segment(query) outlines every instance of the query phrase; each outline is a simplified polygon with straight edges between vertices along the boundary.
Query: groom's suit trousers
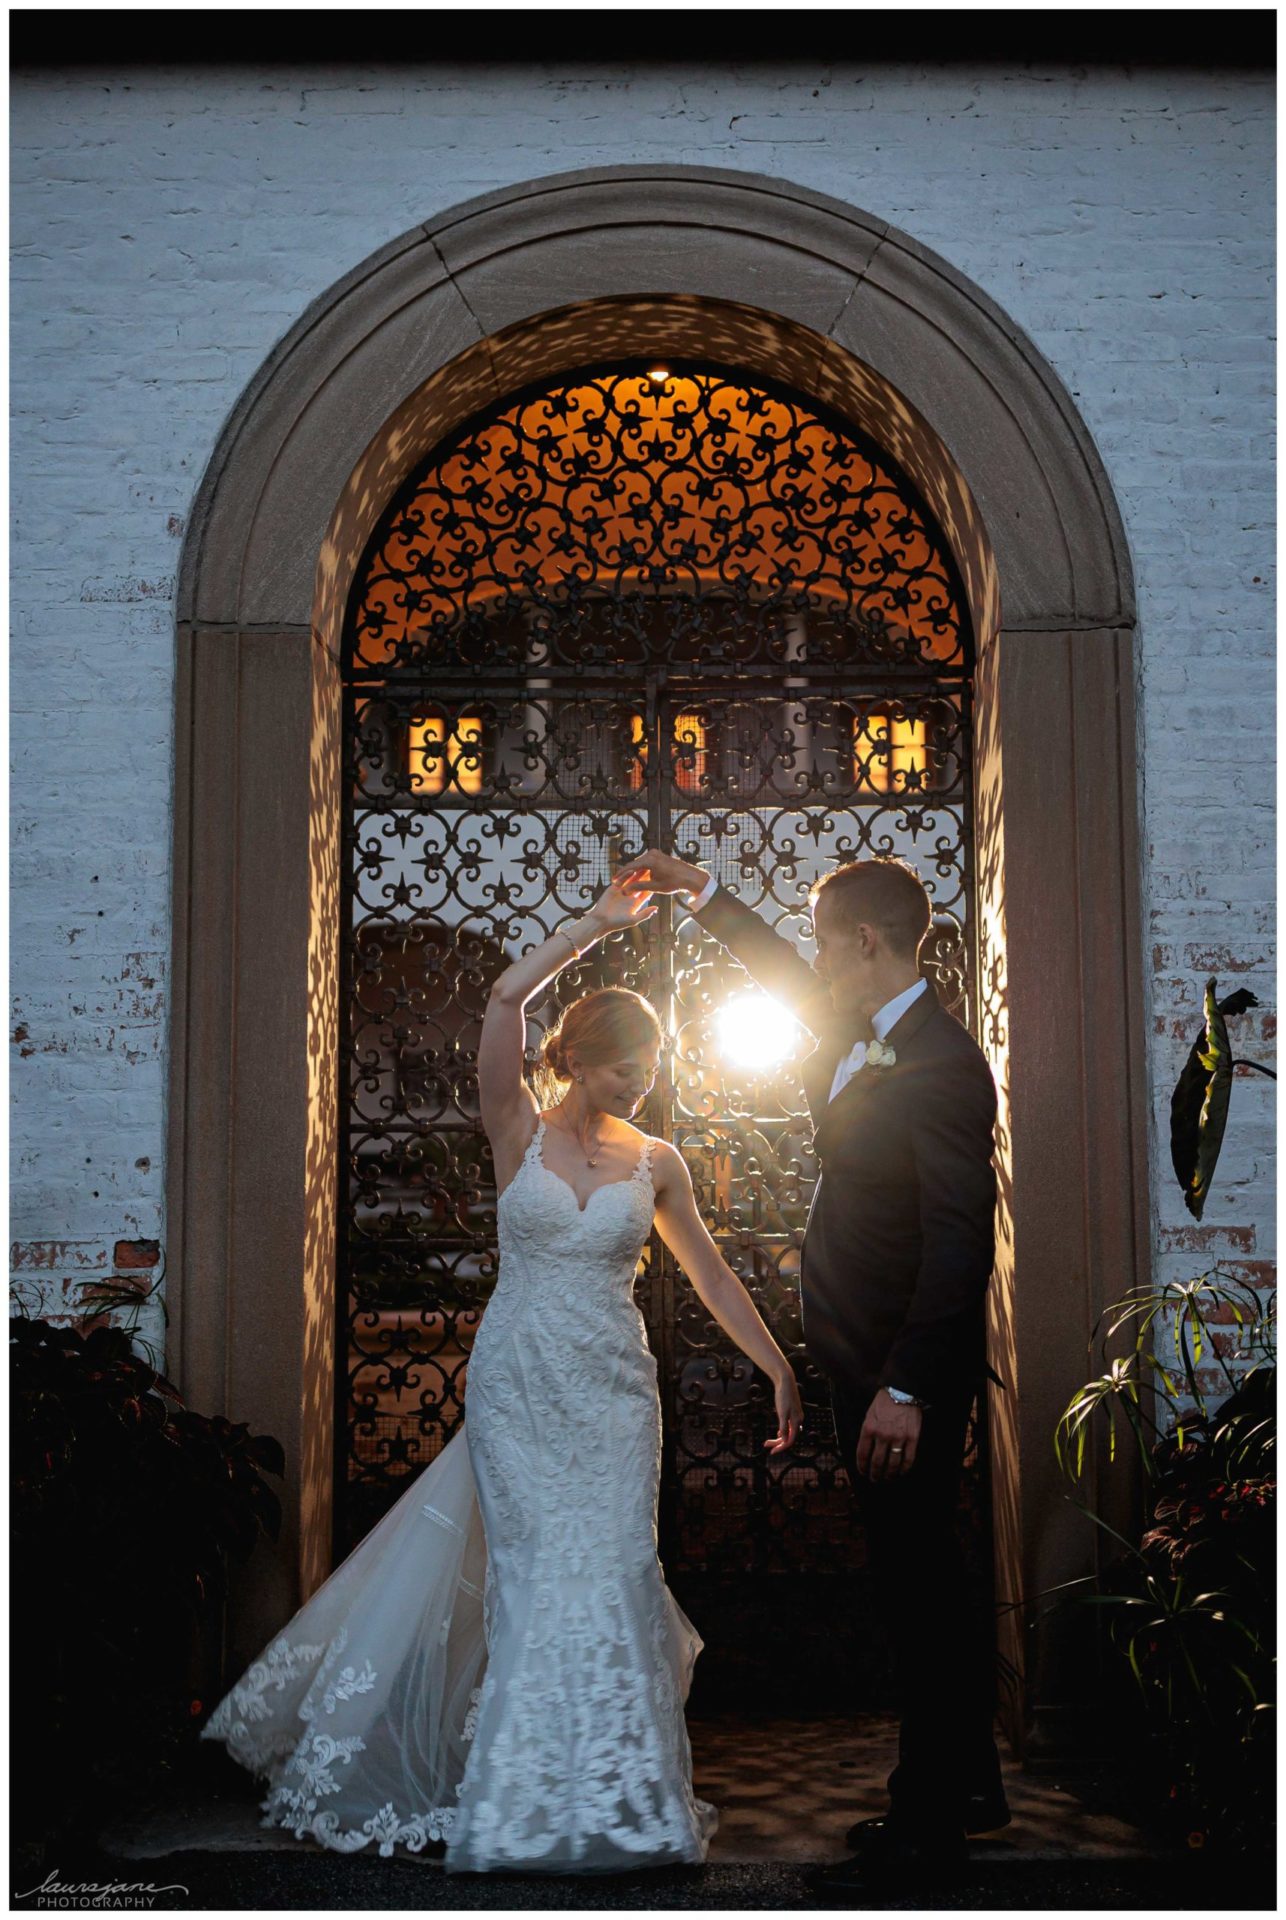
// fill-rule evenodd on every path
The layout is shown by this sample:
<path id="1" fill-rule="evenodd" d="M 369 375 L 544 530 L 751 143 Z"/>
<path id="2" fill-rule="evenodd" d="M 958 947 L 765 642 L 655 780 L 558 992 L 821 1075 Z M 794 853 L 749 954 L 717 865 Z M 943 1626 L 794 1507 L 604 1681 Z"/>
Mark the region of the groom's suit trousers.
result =
<path id="1" fill-rule="evenodd" d="M 865 1533 L 877 1606 L 892 1658 L 901 1714 L 898 1766 L 889 1779 L 890 1816 L 920 1830 L 958 1829 L 968 1795 L 989 1792 L 1000 1784 L 1000 1765 L 992 1731 L 994 1708 L 994 1659 L 989 1625 L 967 1574 L 956 1532 L 956 1515 L 971 1399 L 958 1396 L 925 1409 L 917 1458 L 908 1473 L 874 1483 L 856 1470 L 856 1450 L 871 1394 L 832 1385 L 832 1404 L 840 1452 L 850 1476 L 859 1522 Z"/>

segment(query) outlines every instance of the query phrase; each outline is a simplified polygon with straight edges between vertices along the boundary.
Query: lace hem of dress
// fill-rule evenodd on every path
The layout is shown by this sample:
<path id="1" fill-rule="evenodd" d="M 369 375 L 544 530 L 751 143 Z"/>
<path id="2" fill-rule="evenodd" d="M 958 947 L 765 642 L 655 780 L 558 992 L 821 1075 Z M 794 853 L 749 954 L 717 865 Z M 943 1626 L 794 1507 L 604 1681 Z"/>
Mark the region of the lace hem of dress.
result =
<path id="1" fill-rule="evenodd" d="M 701 1863 L 718 1820 L 716 1809 L 694 1796 L 683 1706 L 700 1640 L 669 1594 L 655 1558 L 638 1578 L 603 1577 L 583 1585 L 539 1577 L 521 1592 L 522 1617 L 510 1620 L 503 1674 L 489 1666 L 481 1685 L 479 1715 L 488 1725 L 481 1767 L 461 1789 L 467 1823 L 454 1838 L 447 1868 L 481 1871 L 518 1867 L 535 1872 L 613 1871 L 645 1859 L 652 1864 Z M 646 1666 L 638 1659 L 649 1646 Z"/>
<path id="2" fill-rule="evenodd" d="M 319 1798 L 340 1791 L 332 1769 L 336 1762 L 346 1765 L 367 1746 L 359 1735 L 335 1737 L 313 1730 L 291 1748 L 285 1775 L 300 1774 L 300 1785 L 291 1785 L 284 1776 L 261 1803 L 261 1828 L 285 1828 L 297 1839 L 312 1838 L 329 1849 L 351 1854 L 375 1842 L 381 1856 L 388 1857 L 398 1845 L 416 1854 L 431 1842 L 450 1842 L 458 1819 L 458 1806 L 440 1806 L 402 1817 L 390 1801 L 356 1827 L 342 1827 L 336 1812 L 317 1811 Z M 482 1688 L 472 1688 L 461 1738 L 471 1742 L 475 1732 Z M 239 1758 L 250 1765 L 246 1741 L 241 1741 Z M 265 1771 L 262 1761 L 256 1770 Z"/>
<path id="3" fill-rule="evenodd" d="M 314 1728 L 315 1708 L 305 1699 L 295 1714 L 305 1731 L 259 1724 L 270 1720 L 269 1691 L 279 1693 L 321 1659 L 310 1693 L 316 1693 L 316 1678 L 329 1672 L 348 1639 L 347 1630 L 342 1627 L 325 1648 L 279 1637 L 216 1708 L 201 1736 L 221 1739 L 238 1763 L 273 1784 L 260 1806 L 260 1828 L 289 1830 L 297 1840 L 311 1838 L 328 1849 L 351 1854 L 374 1843 L 386 1858 L 399 1846 L 417 1854 L 432 1842 L 450 1842 L 458 1817 L 458 1806 L 439 1806 L 401 1816 L 390 1800 L 358 1826 L 342 1826 L 336 1811 L 318 1811 L 319 1800 L 341 1790 L 332 1768 L 349 1763 L 367 1747 L 360 1734 L 332 1735 Z M 368 1659 L 360 1669 L 345 1667 L 320 1696 L 324 1712 L 333 1713 L 338 1703 L 370 1690 L 377 1677 Z M 480 1684 L 471 1689 L 460 1737 L 468 1743 L 474 1738 L 482 1691 Z"/>
<path id="4" fill-rule="evenodd" d="M 290 1831 L 297 1840 L 311 1838 L 328 1849 L 346 1853 L 357 1852 L 375 1842 L 379 1855 L 389 1858 L 399 1845 L 416 1854 L 432 1842 L 450 1842 L 459 1809 L 452 1807 L 431 1808 L 426 1813 L 401 1817 L 390 1801 L 357 1828 L 342 1828 L 335 1812 L 316 1812 L 316 1796 L 302 1796 L 284 1785 L 274 1789 L 261 1804 L 260 1828 L 282 1828 Z"/>

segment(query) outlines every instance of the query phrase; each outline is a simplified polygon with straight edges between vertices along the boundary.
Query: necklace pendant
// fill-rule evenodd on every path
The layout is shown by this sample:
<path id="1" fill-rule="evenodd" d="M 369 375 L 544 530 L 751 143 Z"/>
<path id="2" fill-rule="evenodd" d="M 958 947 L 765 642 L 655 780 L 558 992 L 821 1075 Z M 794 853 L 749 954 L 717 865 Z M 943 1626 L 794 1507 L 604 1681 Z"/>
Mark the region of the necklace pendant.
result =
<path id="1" fill-rule="evenodd" d="M 595 1167 L 598 1163 L 596 1158 L 589 1158 L 586 1163 L 588 1167 Z"/>

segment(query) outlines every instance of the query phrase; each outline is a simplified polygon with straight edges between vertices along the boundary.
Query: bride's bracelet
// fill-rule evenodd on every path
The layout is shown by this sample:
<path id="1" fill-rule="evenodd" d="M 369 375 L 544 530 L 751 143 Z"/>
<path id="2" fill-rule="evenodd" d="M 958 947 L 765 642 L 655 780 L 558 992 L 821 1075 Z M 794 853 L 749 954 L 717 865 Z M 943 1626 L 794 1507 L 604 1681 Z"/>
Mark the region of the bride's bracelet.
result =
<path id="1" fill-rule="evenodd" d="M 553 931 L 550 937 L 561 935 L 569 944 L 578 958 L 592 946 L 597 939 L 602 937 L 602 929 L 595 931 L 591 939 L 583 946 L 579 945 L 570 931 L 568 923 L 561 923 Z"/>

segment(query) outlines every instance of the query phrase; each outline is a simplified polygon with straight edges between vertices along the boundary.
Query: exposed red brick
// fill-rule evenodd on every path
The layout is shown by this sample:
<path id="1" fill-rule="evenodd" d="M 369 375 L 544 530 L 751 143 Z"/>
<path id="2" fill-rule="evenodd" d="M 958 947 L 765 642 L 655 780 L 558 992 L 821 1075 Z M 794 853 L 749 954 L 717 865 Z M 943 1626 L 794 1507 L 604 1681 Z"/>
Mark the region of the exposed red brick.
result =
<path id="1" fill-rule="evenodd" d="M 1265 1258 L 1251 1261 L 1220 1261 L 1220 1275 L 1241 1281 L 1257 1290 L 1268 1290 L 1276 1285 L 1277 1273 L 1277 1263 L 1274 1259 Z"/>
<path id="2" fill-rule="evenodd" d="M 1203 1005 L 1203 990 L 1199 991 L 1197 985 L 1191 978 L 1181 975 L 1161 974 L 1154 982 L 1154 997 L 1163 997 L 1174 1004 L 1192 1007 L 1196 1013 Z"/>
<path id="3" fill-rule="evenodd" d="M 87 1307 L 97 1304 L 104 1298 L 104 1288 L 110 1288 L 113 1292 L 125 1289 L 144 1294 L 147 1290 L 147 1282 L 141 1274 L 112 1275 L 109 1281 L 64 1281 L 64 1291 L 69 1291 L 74 1286 L 77 1290 L 76 1298 Z"/>
<path id="4" fill-rule="evenodd" d="M 87 1270 L 107 1267 L 106 1251 L 101 1243 L 83 1242 L 38 1241 L 27 1243 L 11 1243 L 11 1266 L 13 1270 L 36 1269 L 51 1269 L 69 1266 Z"/>
<path id="5" fill-rule="evenodd" d="M 1270 961 L 1260 953 L 1250 956 L 1227 947 L 1208 947 L 1188 945 L 1183 949 L 1185 965 L 1193 970 L 1214 975 L 1244 973 L 1268 966 Z"/>
<path id="6" fill-rule="evenodd" d="M 1202 1298 L 1200 1305 L 1200 1316 L 1204 1324 L 1211 1326 L 1236 1326 L 1233 1305 L 1226 1303 L 1216 1303 Z M 1242 1308 L 1243 1320 L 1250 1311 L 1250 1304 L 1248 1300 Z"/>
<path id="7" fill-rule="evenodd" d="M 1241 1226 L 1229 1224 L 1207 1225 L 1194 1223 L 1188 1226 L 1161 1227 L 1159 1231 L 1160 1246 L 1162 1250 L 1218 1253 L 1224 1250 L 1250 1252 L 1256 1250 L 1256 1229 L 1253 1225 Z"/>
<path id="8" fill-rule="evenodd" d="M 1217 1327 L 1212 1330 L 1210 1338 L 1215 1349 L 1226 1362 L 1250 1357 L 1251 1349 L 1248 1343 L 1250 1337 L 1249 1330 L 1236 1329 L 1235 1325 L 1231 1330 L 1223 1330 Z"/>
<path id="9" fill-rule="evenodd" d="M 1213 1303 L 1203 1302 L 1201 1308 L 1201 1317 L 1206 1324 L 1214 1327 L 1237 1328 L 1236 1311 L 1240 1309 L 1243 1324 L 1253 1316 L 1253 1306 L 1250 1301 L 1238 1299 L 1236 1310 L 1233 1303 Z"/>
<path id="10" fill-rule="evenodd" d="M 119 1240 L 115 1243 L 113 1259 L 117 1269 L 150 1269 L 158 1264 L 160 1257 L 159 1241 L 151 1240 Z"/>
<path id="11" fill-rule="evenodd" d="M 1236 1327 L 1236 1315 L 1231 1303 L 1203 1298 L 1200 1304 L 1203 1320 L 1208 1327 Z M 1242 1311 L 1242 1319 L 1247 1319 L 1253 1311 L 1250 1300 L 1238 1297 L 1238 1305 Z M 1228 1273 L 1228 1267 L 1220 1266 L 1221 1275 Z"/>
<path id="12" fill-rule="evenodd" d="M 84 1335 L 102 1328 L 109 1328 L 117 1324 L 110 1313 L 100 1313 L 86 1318 L 75 1311 L 63 1314 L 49 1313 L 43 1316 L 51 1327 L 74 1327 Z"/>

